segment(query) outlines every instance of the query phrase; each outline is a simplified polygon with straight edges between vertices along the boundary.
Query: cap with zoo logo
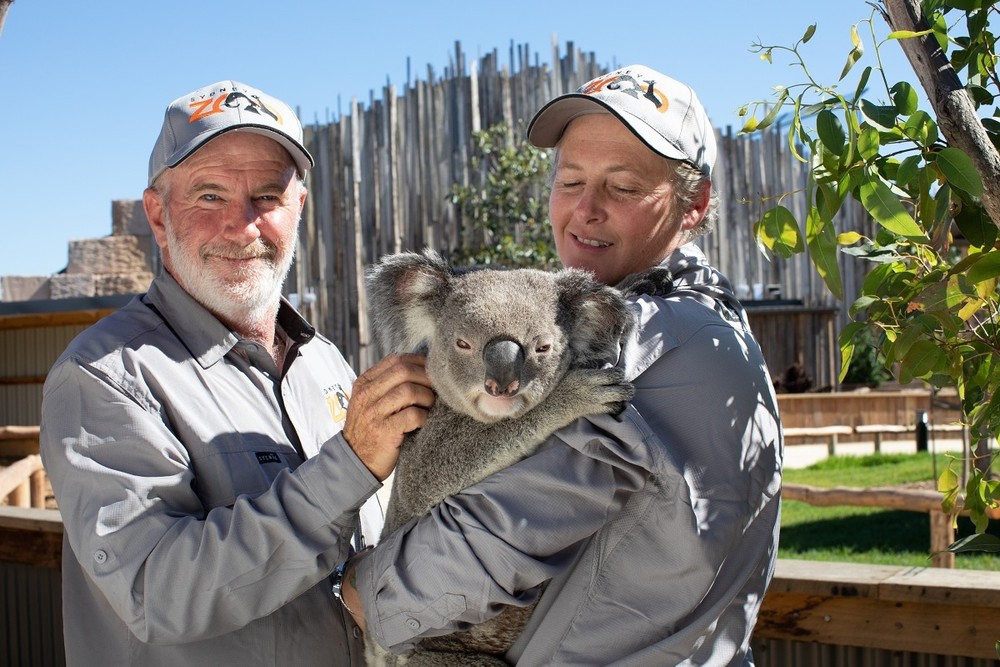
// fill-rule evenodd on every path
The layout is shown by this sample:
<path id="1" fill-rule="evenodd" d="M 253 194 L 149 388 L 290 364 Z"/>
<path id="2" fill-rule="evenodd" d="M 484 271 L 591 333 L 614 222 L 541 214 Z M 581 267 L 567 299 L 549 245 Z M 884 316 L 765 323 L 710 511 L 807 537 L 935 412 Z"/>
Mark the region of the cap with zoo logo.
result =
<path id="1" fill-rule="evenodd" d="M 297 116 L 287 104 L 259 90 L 235 81 L 221 81 L 180 97 L 167 107 L 162 128 L 150 157 L 148 179 L 150 187 L 162 171 L 176 166 L 211 139 L 225 132 L 236 131 L 250 132 L 269 137 L 283 146 L 292 157 L 301 176 L 314 165 L 313 159 L 303 144 L 303 132 Z"/>
<path id="2" fill-rule="evenodd" d="M 554 147 L 570 122 L 581 115 L 604 112 L 613 114 L 653 151 L 668 158 L 688 161 L 709 178 L 716 160 L 717 150 L 714 128 L 693 90 L 687 85 L 642 65 L 631 65 L 597 77 L 583 85 L 575 92 L 556 97 L 540 109 L 529 123 L 527 135 L 530 142 L 539 147 Z"/>

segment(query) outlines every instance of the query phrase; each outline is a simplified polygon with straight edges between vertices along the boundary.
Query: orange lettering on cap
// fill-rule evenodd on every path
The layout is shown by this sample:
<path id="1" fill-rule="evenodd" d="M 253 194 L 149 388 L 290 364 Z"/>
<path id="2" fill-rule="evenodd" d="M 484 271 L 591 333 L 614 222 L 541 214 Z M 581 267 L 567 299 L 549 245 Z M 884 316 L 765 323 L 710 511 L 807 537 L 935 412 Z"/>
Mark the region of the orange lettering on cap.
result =
<path id="1" fill-rule="evenodd" d="M 656 106 L 657 110 L 661 113 L 665 113 L 669 107 L 669 100 L 666 95 L 652 84 L 651 82 L 645 91 L 637 88 L 630 89 L 646 98 Z M 611 84 L 619 80 L 623 77 L 619 75 L 610 75 L 592 81 L 581 88 L 580 92 L 590 95 L 598 93 L 604 90 Z M 629 77 L 630 80 L 638 84 L 639 80 Z M 620 92 L 626 92 L 623 87 Z"/>
<path id="2" fill-rule="evenodd" d="M 196 109 L 189 119 L 189 124 L 194 123 L 203 118 L 213 114 L 222 112 L 221 105 L 225 98 L 223 95 L 218 95 L 213 98 L 192 102 L 189 106 Z"/>
<path id="3" fill-rule="evenodd" d="M 618 76 L 610 76 L 600 79 L 596 79 L 585 86 L 581 91 L 583 94 L 594 94 L 602 90 L 611 82 L 615 80 Z"/>
<path id="4" fill-rule="evenodd" d="M 655 93 L 657 97 L 661 100 L 661 104 L 657 106 L 657 110 L 661 113 L 665 113 L 668 109 L 670 105 L 668 97 L 658 89 L 652 86 L 650 93 Z"/>

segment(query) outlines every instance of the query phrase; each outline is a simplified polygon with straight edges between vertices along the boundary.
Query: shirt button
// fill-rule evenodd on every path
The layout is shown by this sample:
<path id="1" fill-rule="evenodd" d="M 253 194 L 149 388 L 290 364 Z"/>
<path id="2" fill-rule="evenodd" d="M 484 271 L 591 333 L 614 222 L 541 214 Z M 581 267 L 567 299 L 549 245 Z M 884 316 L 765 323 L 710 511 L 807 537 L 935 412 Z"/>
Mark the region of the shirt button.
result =
<path id="1" fill-rule="evenodd" d="M 96 563 L 101 564 L 105 563 L 107 561 L 108 557 L 107 553 L 103 550 L 96 550 L 93 556 Z"/>
<path id="2" fill-rule="evenodd" d="M 354 626 L 352 631 L 354 639 L 359 639 L 362 637 L 362 633 L 361 629 L 357 626 Z"/>
<path id="3" fill-rule="evenodd" d="M 416 619 L 410 618 L 406 620 L 406 625 L 412 630 L 416 630 L 420 628 L 420 622 Z"/>

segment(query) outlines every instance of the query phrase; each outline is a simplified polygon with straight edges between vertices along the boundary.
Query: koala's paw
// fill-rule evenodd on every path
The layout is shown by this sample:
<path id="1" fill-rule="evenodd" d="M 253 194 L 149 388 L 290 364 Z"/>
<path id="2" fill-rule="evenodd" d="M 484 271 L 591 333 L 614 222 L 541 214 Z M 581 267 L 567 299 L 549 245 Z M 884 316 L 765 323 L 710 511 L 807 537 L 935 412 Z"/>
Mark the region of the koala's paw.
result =
<path id="1" fill-rule="evenodd" d="M 672 274 L 667 268 L 660 266 L 655 266 L 644 271 L 627 276 L 615 287 L 626 298 L 643 294 L 664 296 L 673 290 L 673 279 Z"/>
<path id="2" fill-rule="evenodd" d="M 580 415 L 601 413 L 608 414 L 616 414 L 624 409 L 626 402 L 631 399 L 634 393 L 634 386 L 627 381 L 623 372 L 617 368 L 608 368 L 604 369 L 580 369 L 569 372 L 566 379 L 567 388 L 582 402 Z"/>

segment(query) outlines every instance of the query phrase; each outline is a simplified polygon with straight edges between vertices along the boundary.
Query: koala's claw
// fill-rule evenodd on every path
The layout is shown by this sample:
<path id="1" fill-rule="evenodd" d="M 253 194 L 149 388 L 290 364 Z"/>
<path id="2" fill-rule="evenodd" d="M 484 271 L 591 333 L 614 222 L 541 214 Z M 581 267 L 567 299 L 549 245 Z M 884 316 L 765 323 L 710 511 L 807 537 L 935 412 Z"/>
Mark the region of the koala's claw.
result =
<path id="1" fill-rule="evenodd" d="M 634 386 L 627 381 L 623 372 L 617 368 L 607 368 L 605 369 L 579 369 L 570 372 L 563 383 L 569 394 L 585 403 L 583 414 L 605 413 L 616 414 L 624 408 L 625 403 L 631 399 L 634 393 Z"/>
<path id="2" fill-rule="evenodd" d="M 669 269 L 661 266 L 655 266 L 644 271 L 626 276 L 616 287 L 626 298 L 643 294 L 664 296 L 673 290 L 673 277 Z"/>

